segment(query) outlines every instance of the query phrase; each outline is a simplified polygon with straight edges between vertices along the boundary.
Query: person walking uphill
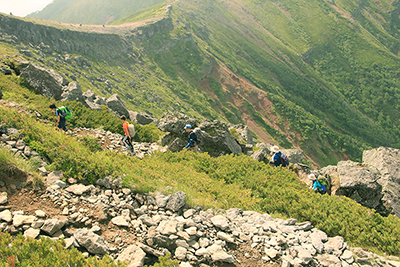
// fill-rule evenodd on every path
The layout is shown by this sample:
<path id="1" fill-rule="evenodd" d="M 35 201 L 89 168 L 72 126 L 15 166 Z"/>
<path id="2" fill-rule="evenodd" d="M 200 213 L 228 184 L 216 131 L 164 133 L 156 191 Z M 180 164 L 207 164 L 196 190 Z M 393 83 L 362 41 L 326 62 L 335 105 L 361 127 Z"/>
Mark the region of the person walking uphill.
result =
<path id="1" fill-rule="evenodd" d="M 69 131 L 66 126 L 66 120 L 70 118 L 71 118 L 72 114 L 68 107 L 66 107 L 62 106 L 57 108 L 54 103 L 51 103 L 49 107 L 52 111 L 57 117 L 57 127 L 60 129 L 64 130 L 65 132 L 69 132 Z"/>
<path id="2" fill-rule="evenodd" d="M 197 152 L 198 147 L 197 146 L 197 137 L 194 131 L 192 131 L 192 126 L 188 124 L 184 128 L 185 130 L 188 134 L 188 144 L 182 149 L 185 150 L 192 150 L 196 152 Z"/>
<path id="3" fill-rule="evenodd" d="M 133 151 L 134 147 L 133 149 L 132 138 L 133 136 L 131 137 L 129 129 L 129 124 L 126 120 L 126 118 L 123 114 L 120 118 L 123 123 L 123 129 L 125 134 L 123 138 L 122 137 L 122 142 L 125 146 L 127 149 L 131 149 Z"/>
<path id="4" fill-rule="evenodd" d="M 280 151 L 279 147 L 275 145 L 276 146 L 271 147 L 270 149 L 273 154 L 274 154 L 271 159 L 270 164 L 274 165 L 276 167 L 280 166 L 285 167 L 289 165 L 289 160 L 286 155 L 282 154 Z"/>

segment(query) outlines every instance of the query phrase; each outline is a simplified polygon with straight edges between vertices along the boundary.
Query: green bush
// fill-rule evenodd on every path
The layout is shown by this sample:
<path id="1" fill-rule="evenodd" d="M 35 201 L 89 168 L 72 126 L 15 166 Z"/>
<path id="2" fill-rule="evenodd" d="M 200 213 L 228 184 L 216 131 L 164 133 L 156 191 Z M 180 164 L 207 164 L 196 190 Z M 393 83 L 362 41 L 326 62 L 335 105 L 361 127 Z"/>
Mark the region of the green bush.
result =
<path id="1" fill-rule="evenodd" d="M 65 243 L 63 240 L 57 241 L 50 240 L 49 238 L 41 238 L 39 241 L 31 238 L 26 238 L 22 235 L 19 235 L 13 238 L 7 233 L 0 232 L 0 266 L 41 266 L 45 267 L 62 266 L 96 266 L 100 267 L 113 266 L 127 266 L 120 263 L 116 264 L 107 254 L 100 260 L 94 257 L 85 258 L 82 253 L 75 248 L 69 249 L 64 249 Z"/>

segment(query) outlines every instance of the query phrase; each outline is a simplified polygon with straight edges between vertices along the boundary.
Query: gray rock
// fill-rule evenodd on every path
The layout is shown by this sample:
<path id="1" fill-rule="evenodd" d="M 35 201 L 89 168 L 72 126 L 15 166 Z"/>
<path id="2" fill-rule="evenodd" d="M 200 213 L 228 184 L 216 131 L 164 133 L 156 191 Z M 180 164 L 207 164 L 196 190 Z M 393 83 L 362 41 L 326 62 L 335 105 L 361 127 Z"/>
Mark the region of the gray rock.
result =
<path id="1" fill-rule="evenodd" d="M 211 220 L 212 224 L 216 227 L 224 231 L 229 229 L 229 222 L 226 217 L 225 217 L 221 215 L 218 215 L 211 218 Z"/>
<path id="2" fill-rule="evenodd" d="M 57 219 L 48 219 L 50 220 L 46 220 L 41 228 L 41 230 L 45 232 L 51 236 L 60 230 L 64 226 L 65 222 Z"/>
<path id="3" fill-rule="evenodd" d="M 382 186 L 378 182 L 380 175 L 376 169 L 350 161 L 340 161 L 336 167 L 330 166 L 324 168 L 319 171 L 323 174 L 338 176 L 340 180 L 340 186 L 335 193 L 337 195 L 344 195 L 356 201 L 362 205 L 369 208 L 374 209 L 381 205 L 381 201 L 383 196 L 382 191 Z"/>
<path id="4" fill-rule="evenodd" d="M 0 192 L 0 205 L 4 205 L 8 203 L 8 196 L 7 192 Z"/>
<path id="5" fill-rule="evenodd" d="M 54 184 L 56 181 L 64 179 L 63 178 L 63 172 L 61 171 L 54 171 L 50 173 L 46 178 L 46 182 L 50 185 Z M 48 173 L 47 172 L 47 171 L 45 169 L 41 171 Z"/>
<path id="6" fill-rule="evenodd" d="M 117 94 L 115 94 L 108 98 L 106 102 L 108 108 L 115 112 L 120 116 L 124 115 L 127 118 L 129 118 L 129 113 L 125 106 L 125 105 Z"/>
<path id="7" fill-rule="evenodd" d="M 163 235 L 168 236 L 172 234 L 176 234 L 177 232 L 177 222 L 174 220 L 163 220 L 165 221 L 161 221 L 159 225 L 156 229 L 156 231 Z"/>
<path id="8" fill-rule="evenodd" d="M 121 227 L 128 227 L 129 225 L 129 224 L 125 219 L 123 216 L 118 216 L 116 217 L 115 217 L 111 220 L 113 224 L 114 224 Z"/>
<path id="9" fill-rule="evenodd" d="M 29 63 L 29 65 L 21 71 L 21 77 L 26 79 L 27 82 L 34 88 L 37 93 L 45 96 L 49 98 L 53 98 L 60 101 L 62 92 L 63 92 L 62 87 L 66 85 L 67 83 L 61 75 L 57 74 L 54 70 L 45 68 L 34 63 Z"/>
<path id="10" fill-rule="evenodd" d="M 290 163 L 296 164 L 297 163 L 302 163 L 302 161 L 304 157 L 304 153 L 302 150 L 298 149 L 282 149 L 282 153 L 288 157 Z"/>
<path id="11" fill-rule="evenodd" d="M 392 211 L 396 216 L 400 218 L 400 171 L 398 167 L 400 163 L 400 149 L 380 147 L 372 150 L 367 150 L 363 152 L 363 162 L 367 164 L 372 167 L 376 168 L 380 174 L 380 178 L 377 182 L 381 185 L 384 194 L 382 199 L 384 202 L 385 208 L 383 211 L 377 210 L 381 214 L 386 216 Z M 392 207 L 393 211 L 390 210 Z"/>
<path id="12" fill-rule="evenodd" d="M 130 115 L 132 115 L 135 122 L 142 125 L 147 125 L 152 123 L 158 120 L 154 118 L 153 117 L 146 113 L 141 112 L 139 113 L 130 113 Z"/>
<path id="13" fill-rule="evenodd" d="M 35 239 L 35 238 L 39 236 L 40 232 L 40 229 L 29 228 L 29 229 L 24 232 L 24 236 L 27 237 Z"/>
<path id="14" fill-rule="evenodd" d="M 73 81 L 75 82 L 70 82 L 68 85 L 63 87 L 62 89 L 63 91 L 61 95 L 61 101 L 76 101 L 86 105 L 86 101 L 85 103 L 82 93 L 82 91 L 80 86 L 77 82 Z"/>
<path id="15" fill-rule="evenodd" d="M 179 210 L 185 206 L 186 202 L 186 195 L 183 191 L 179 191 L 169 196 L 169 199 L 167 204 L 165 208 L 174 212 L 178 212 Z"/>
<path id="16" fill-rule="evenodd" d="M 128 267 L 141 267 L 144 265 L 144 261 L 146 254 L 141 248 L 135 245 L 130 245 L 118 256 L 117 261 L 123 262 L 127 264 Z"/>
<path id="17" fill-rule="evenodd" d="M 79 245 L 84 247 L 91 253 L 98 255 L 103 255 L 107 253 L 108 251 L 108 245 L 104 239 L 100 236 L 84 228 L 76 230 L 73 236 L 79 244 Z"/>
<path id="18" fill-rule="evenodd" d="M 80 195 L 84 194 L 89 191 L 90 191 L 91 186 L 86 186 L 82 184 L 75 184 L 70 186 L 65 189 L 68 192 L 70 192 L 76 195 Z"/>
<path id="19" fill-rule="evenodd" d="M 156 202 L 158 207 L 163 208 L 165 208 L 169 200 L 170 196 L 158 195 L 155 196 L 155 200 Z"/>
<path id="20" fill-rule="evenodd" d="M 4 221 L 8 223 L 12 221 L 12 215 L 10 210 L 2 210 L 4 211 L 0 212 L 0 220 Z"/>

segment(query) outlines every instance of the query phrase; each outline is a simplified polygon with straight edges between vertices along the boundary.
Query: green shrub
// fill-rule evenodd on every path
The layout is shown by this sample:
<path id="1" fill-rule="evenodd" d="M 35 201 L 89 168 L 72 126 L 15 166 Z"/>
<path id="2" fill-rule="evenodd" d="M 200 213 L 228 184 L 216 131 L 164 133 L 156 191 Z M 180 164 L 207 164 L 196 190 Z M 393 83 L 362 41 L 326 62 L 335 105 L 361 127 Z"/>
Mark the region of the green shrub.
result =
<path id="1" fill-rule="evenodd" d="M 31 238 L 26 238 L 22 235 L 19 235 L 13 239 L 9 234 L 0 232 L 0 266 L 41 266 L 45 267 L 62 266 L 96 266 L 100 267 L 113 266 L 127 266 L 120 263 L 116 264 L 107 254 L 100 260 L 95 257 L 90 257 L 86 259 L 76 248 L 68 249 L 64 249 L 65 243 L 63 240 L 57 241 L 50 240 L 49 238 L 41 238 L 39 241 Z"/>

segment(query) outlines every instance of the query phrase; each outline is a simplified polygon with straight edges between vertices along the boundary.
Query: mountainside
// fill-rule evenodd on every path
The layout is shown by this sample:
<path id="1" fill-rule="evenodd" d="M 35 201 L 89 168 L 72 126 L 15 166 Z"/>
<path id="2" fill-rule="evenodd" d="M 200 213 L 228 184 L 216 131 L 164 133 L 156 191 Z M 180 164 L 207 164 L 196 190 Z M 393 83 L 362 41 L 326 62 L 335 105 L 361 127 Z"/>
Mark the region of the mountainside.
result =
<path id="1" fill-rule="evenodd" d="M 334 164 L 341 159 L 360 160 L 364 149 L 381 146 L 400 148 L 399 107 L 398 32 L 399 21 L 397 2 L 380 1 L 322 1 L 312 0 L 300 3 L 296 1 L 248 1 L 244 0 L 194 1 L 180 0 L 162 8 L 169 10 L 151 18 L 151 24 L 141 23 L 131 16 L 121 20 L 126 24 L 111 26 L 78 25 L 13 19 L 3 15 L 1 21 L 3 60 L 10 61 L 4 55 L 12 55 L 18 49 L 23 57 L 53 68 L 70 80 L 75 78 L 85 92 L 89 89 L 102 96 L 118 93 L 130 109 L 149 112 L 158 117 L 167 110 L 186 112 L 190 116 L 212 119 L 223 119 L 233 123 L 244 123 L 262 140 L 288 148 L 292 147 L 301 148 L 316 165 Z M 81 56 L 90 63 L 79 67 L 74 59 Z M 98 15 L 94 9 L 87 9 Z M 43 45 L 48 52 L 44 54 Z"/>
<path id="2" fill-rule="evenodd" d="M 166 0 L 120 0 L 116 1 L 110 0 L 55 0 L 44 8 L 44 9 L 27 15 L 27 17 L 74 23 L 95 24 L 101 25 L 110 23 L 138 11 L 162 2 L 166 2 Z"/>

